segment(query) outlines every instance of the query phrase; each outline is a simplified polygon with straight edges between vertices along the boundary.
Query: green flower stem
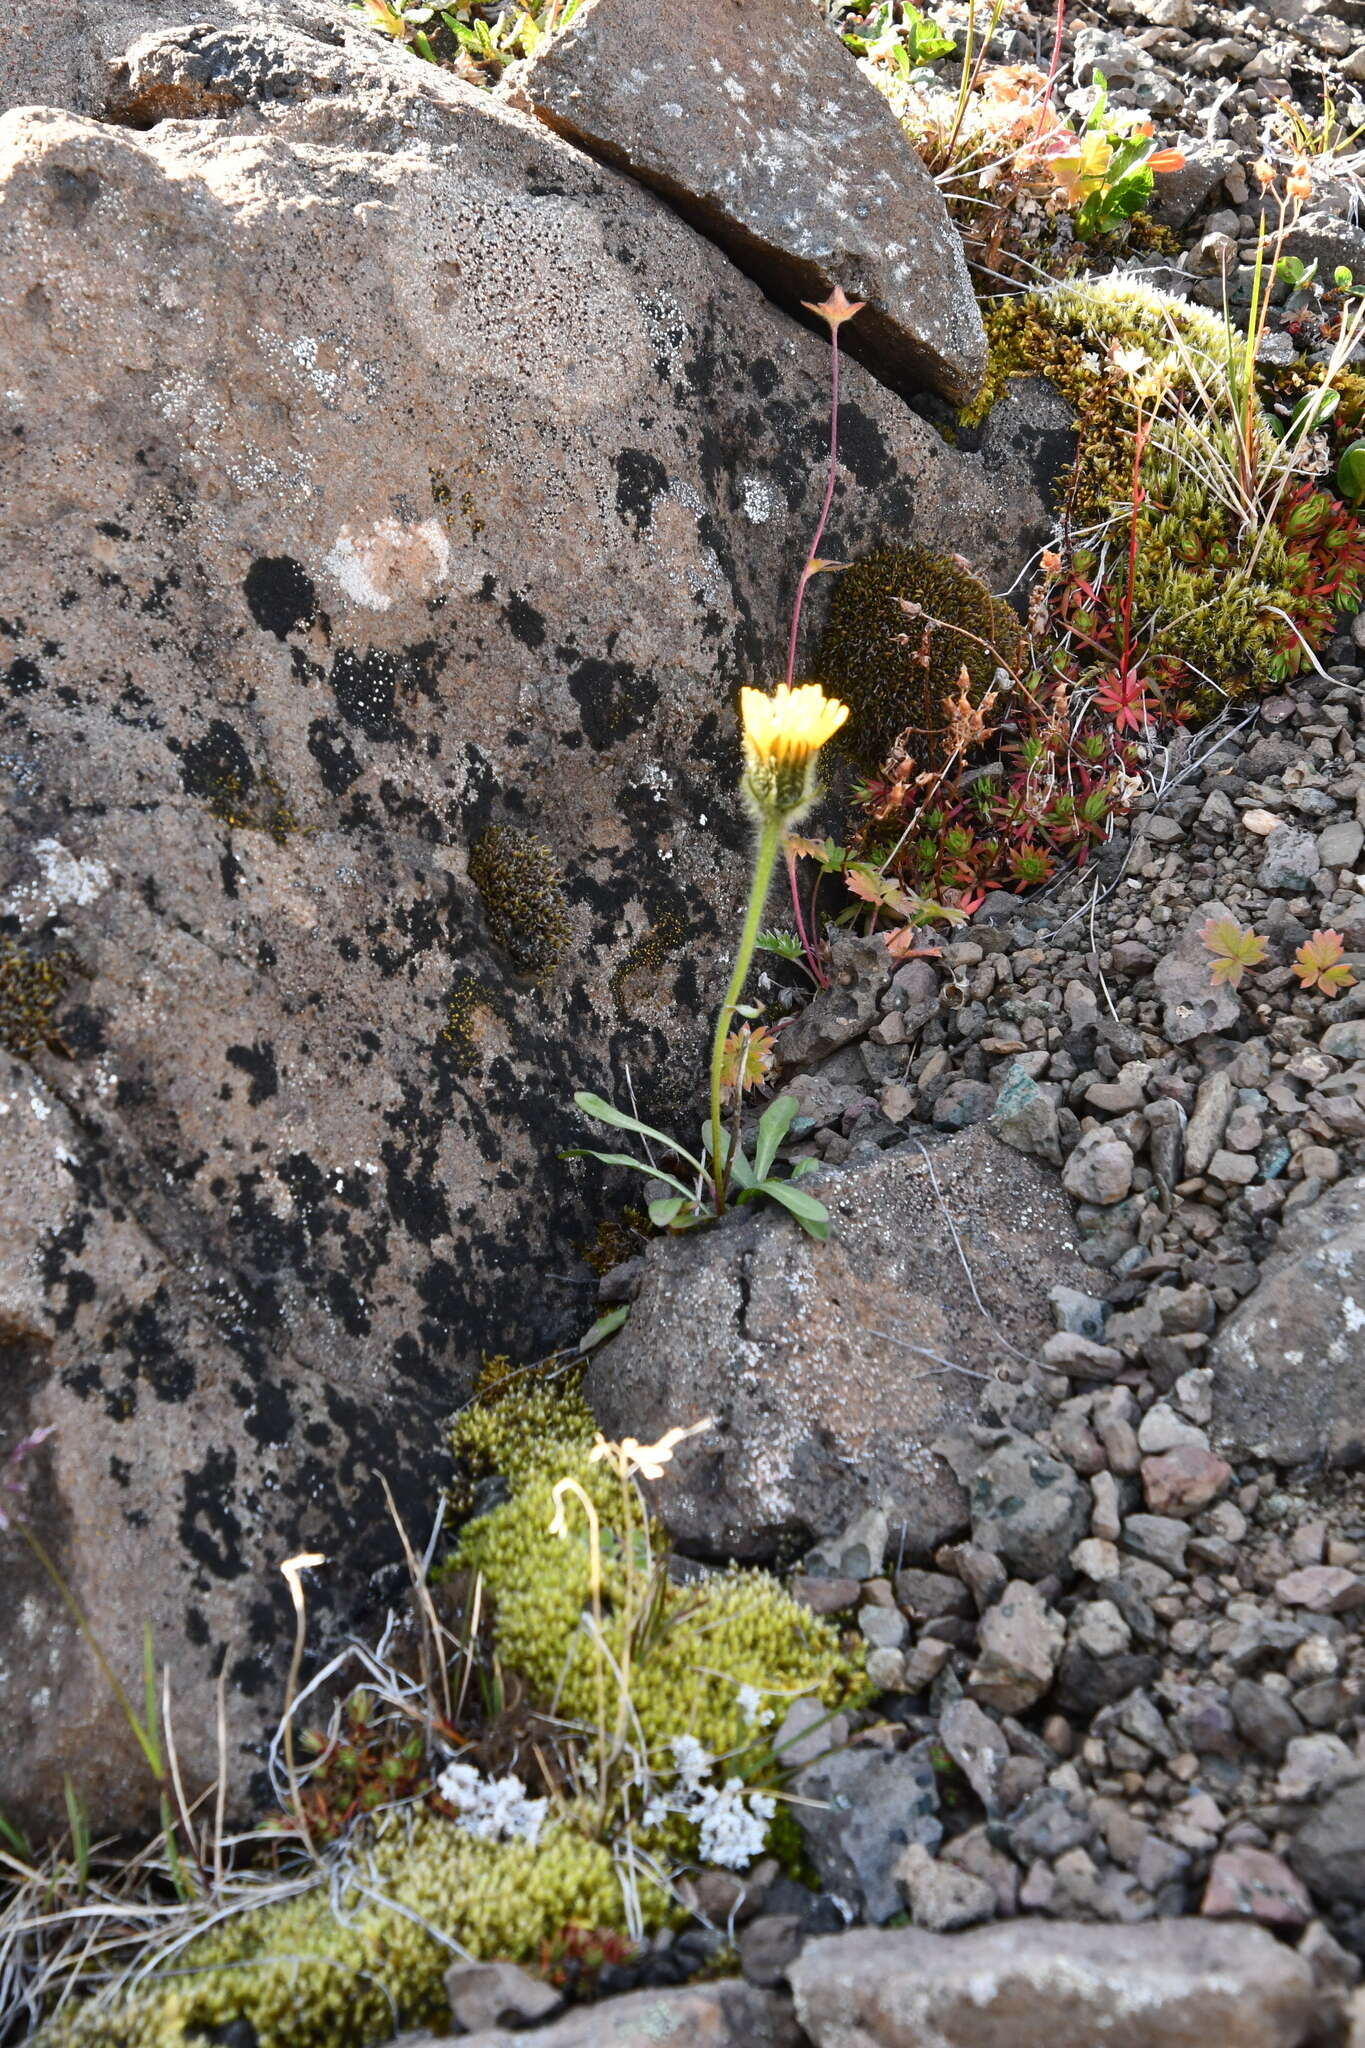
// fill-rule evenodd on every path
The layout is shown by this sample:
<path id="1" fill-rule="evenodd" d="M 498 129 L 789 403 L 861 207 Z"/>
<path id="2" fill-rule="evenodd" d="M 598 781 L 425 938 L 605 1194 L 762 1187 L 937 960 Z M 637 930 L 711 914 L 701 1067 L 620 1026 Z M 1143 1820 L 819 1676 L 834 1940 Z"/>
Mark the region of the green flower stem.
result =
<path id="1" fill-rule="evenodd" d="M 721 1101 L 722 1071 L 728 1027 L 743 993 L 771 883 L 785 821 L 780 811 L 766 811 L 760 823 L 749 902 L 729 985 L 716 1022 L 710 1069 L 710 1104 L 711 1150 L 716 1215 L 724 1214 L 726 1173 L 723 1163 Z"/>

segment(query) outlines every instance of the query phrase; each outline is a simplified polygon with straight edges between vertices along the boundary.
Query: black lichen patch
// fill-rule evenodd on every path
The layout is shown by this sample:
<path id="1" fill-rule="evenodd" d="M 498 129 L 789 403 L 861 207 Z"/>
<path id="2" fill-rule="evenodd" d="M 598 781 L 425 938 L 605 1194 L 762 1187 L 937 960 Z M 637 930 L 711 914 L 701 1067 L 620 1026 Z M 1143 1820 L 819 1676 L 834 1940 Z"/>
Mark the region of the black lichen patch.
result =
<path id="1" fill-rule="evenodd" d="M 563 956 L 573 937 L 560 873 L 551 849 L 529 832 L 495 824 L 482 833 L 469 854 L 469 875 L 482 900 L 488 933 L 508 955 L 517 974 L 549 973 Z"/>
<path id="2" fill-rule="evenodd" d="M 240 734 L 226 720 L 214 719 L 200 738 L 183 749 L 182 778 L 186 792 L 204 801 L 215 818 L 232 828 L 264 832 L 280 845 L 301 828 L 299 817 L 281 784 L 270 774 L 257 775 Z"/>
<path id="3" fill-rule="evenodd" d="M 72 955 L 63 949 L 42 954 L 7 938 L 0 938 L 0 1043 L 18 1057 L 28 1058 L 40 1047 L 67 1054 L 71 1050 L 57 1030 L 56 1012 L 77 964 Z"/>
<path id="4" fill-rule="evenodd" d="M 186 747 L 182 757 L 182 778 L 185 792 L 215 804 L 228 789 L 236 796 L 244 796 L 255 784 L 255 772 L 246 747 L 239 733 L 225 720 L 213 719 L 203 736 Z"/>
<path id="5" fill-rule="evenodd" d="M 433 698 L 444 659 L 434 640 L 414 644 L 399 651 L 370 648 L 361 653 L 351 649 L 340 649 L 334 657 L 329 681 L 342 717 L 374 741 L 389 742 L 414 738 L 399 712 L 400 701 L 415 694 Z"/>
<path id="6" fill-rule="evenodd" d="M 242 585 L 247 603 L 256 624 L 282 641 L 293 631 L 311 624 L 317 616 L 316 589 L 301 565 L 292 557 L 260 557 L 251 566 Z"/>
<path id="7" fill-rule="evenodd" d="M 395 656 L 387 650 L 369 649 L 363 655 L 344 648 L 336 654 L 329 679 L 341 715 L 375 741 L 392 741 L 403 737 L 406 729 L 397 712 L 398 665 Z"/>
<path id="8" fill-rule="evenodd" d="M 11 696 L 25 696 L 37 693 L 43 686 L 42 674 L 36 663 L 24 657 L 16 657 L 4 672 L 3 679 Z"/>
<path id="9" fill-rule="evenodd" d="M 533 652 L 544 645 L 547 636 L 544 618 L 540 612 L 518 593 L 511 593 L 503 612 L 509 630 L 518 641 Z"/>
<path id="10" fill-rule="evenodd" d="M 237 1473 L 237 1454 L 232 1448 L 207 1449 L 201 1469 L 184 1473 L 179 1532 L 185 1550 L 204 1571 L 219 1579 L 233 1579 L 250 1569 L 243 1552 L 241 1524 L 231 1505 Z"/>
<path id="11" fill-rule="evenodd" d="M 629 663 L 601 658 L 590 658 L 581 661 L 567 674 L 568 687 L 580 709 L 583 729 L 595 751 L 604 751 L 645 726 L 658 703 L 658 685 Z"/>
<path id="12" fill-rule="evenodd" d="M 255 1108 L 278 1092 L 278 1075 L 273 1045 L 259 1042 L 252 1046 L 240 1045 L 229 1046 L 226 1050 L 226 1057 L 229 1063 L 249 1076 L 248 1105 Z"/>
<path id="13" fill-rule="evenodd" d="M 637 449 L 624 449 L 618 454 L 615 464 L 617 473 L 616 508 L 618 517 L 638 533 L 651 526 L 654 501 L 667 490 L 668 478 L 664 466 L 655 456 Z"/>
<path id="14" fill-rule="evenodd" d="M 307 737 L 308 748 L 318 766 L 324 787 L 334 796 L 341 796 L 363 773 L 362 765 L 347 737 L 335 720 L 317 717 L 309 725 Z"/>

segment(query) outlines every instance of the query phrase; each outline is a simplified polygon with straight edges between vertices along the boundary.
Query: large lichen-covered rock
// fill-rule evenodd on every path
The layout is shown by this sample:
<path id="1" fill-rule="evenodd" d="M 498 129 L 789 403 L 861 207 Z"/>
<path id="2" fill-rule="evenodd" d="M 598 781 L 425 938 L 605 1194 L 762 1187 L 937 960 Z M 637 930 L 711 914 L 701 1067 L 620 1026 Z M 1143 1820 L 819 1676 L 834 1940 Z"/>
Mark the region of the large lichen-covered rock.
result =
<path id="1" fill-rule="evenodd" d="M 538 1347 L 582 1328 L 588 1276 L 573 1251 L 593 1225 L 556 1153 L 575 1136 L 571 1090 L 633 1084 L 660 1120 L 677 1115 L 745 875 L 732 706 L 737 684 L 779 672 L 785 607 L 820 498 L 829 355 L 656 199 L 480 93 L 357 30 L 342 13 L 286 0 L 287 28 L 165 30 L 124 67 L 146 121 L 172 85 L 179 119 L 137 130 L 30 108 L 0 120 L 1 405 L 12 532 L 0 644 L 0 903 L 13 1073 L 1 1226 L 8 1400 L 0 1442 L 51 1423 L 30 1496 L 57 1561 L 125 1677 L 138 1671 L 143 1621 L 173 1672 L 178 1742 L 192 1784 L 214 1776 L 214 1674 L 226 1664 L 234 1795 L 275 1712 L 291 1625 L 278 1561 L 302 1548 L 329 1556 L 314 1605 L 317 1641 L 394 1549 L 376 1474 L 388 1474 L 412 1523 L 426 1516 L 438 1429 L 481 1349 Z M 1 1809 L 60 1822 L 67 1770 L 98 1826 L 136 1813 L 148 1792 L 115 1709 L 50 1586 L 0 1608 Z M 888 521 L 929 533 L 1009 527 L 1001 488 L 852 369 L 832 547 L 853 554 Z M 469 865 L 490 832 L 525 860 Z"/>
<path id="2" fill-rule="evenodd" d="M 907 1560 L 928 1562 L 938 1544 L 968 1525 L 968 1497 L 936 1444 L 959 1436 L 979 1415 L 998 1368 L 1017 1371 L 1051 1333 L 1048 1287 L 1083 1283 L 1068 1206 L 1054 1172 L 1021 1157 L 977 1127 L 931 1150 L 908 1144 L 856 1168 L 812 1176 L 809 1184 L 831 1210 L 831 1239 L 819 1244 L 777 1211 L 748 1207 L 715 1229 L 650 1245 L 640 1295 L 622 1332 L 593 1356 L 584 1390 L 605 1431 L 650 1435 L 712 1415 L 714 1427 L 680 1446 L 658 1486 L 659 1509 L 678 1543 L 700 1555 L 767 1559 L 798 1551 L 868 1509 L 882 1509 Z"/>
<path id="3" fill-rule="evenodd" d="M 896 385 L 970 399 L 987 366 L 985 337 L 960 238 L 939 192 L 888 105 L 807 0 L 745 0 L 742 8 L 717 7 L 714 0 L 667 0 L 643 9 L 636 0 L 582 0 L 563 32 L 541 46 L 514 88 L 550 126 L 656 187 L 791 310 L 824 299 L 836 284 L 865 309 L 842 337 L 849 351 Z"/>
<path id="4" fill-rule="evenodd" d="M 0 901 L 6 1045 L 34 1065 L 14 1079 L 0 1234 L 18 1368 L 0 1442 L 53 1422 L 32 1489 L 58 1563 L 125 1676 L 137 1669 L 144 1619 L 174 1675 L 178 1737 L 192 1783 L 215 1773 L 215 1672 L 225 1662 L 233 1789 L 250 1777 L 290 1634 L 281 1556 L 321 1549 L 318 1637 L 394 1549 L 376 1473 L 388 1473 L 412 1522 L 425 1516 L 444 1414 L 482 1348 L 533 1351 L 584 1326 L 582 1170 L 559 1166 L 575 1087 L 635 1088 L 660 1121 L 678 1114 L 744 878 L 734 690 L 780 671 L 783 615 L 820 498 L 829 355 L 658 201 L 514 112 L 306 0 L 242 13 L 143 40 L 118 76 L 129 128 L 31 108 L 0 120 L 0 411 L 12 521 L 0 639 Z M 68 1771 L 97 1824 L 129 1817 L 146 1794 L 126 1734 L 51 1586 L 0 1613 L 1 1808 L 59 1822 Z M 884 523 L 987 533 L 1010 528 L 1004 490 L 852 369 L 832 547 L 866 550 Z"/>

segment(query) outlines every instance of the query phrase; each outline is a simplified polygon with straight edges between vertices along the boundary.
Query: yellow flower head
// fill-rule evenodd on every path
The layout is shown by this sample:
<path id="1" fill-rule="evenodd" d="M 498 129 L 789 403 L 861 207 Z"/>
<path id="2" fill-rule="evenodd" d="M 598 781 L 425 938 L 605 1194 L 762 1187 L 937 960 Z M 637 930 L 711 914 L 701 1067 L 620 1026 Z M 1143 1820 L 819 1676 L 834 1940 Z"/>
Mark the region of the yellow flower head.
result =
<path id="1" fill-rule="evenodd" d="M 812 799 L 814 762 L 820 750 L 848 718 L 848 706 L 827 696 L 817 683 L 791 688 L 781 683 L 771 696 L 749 687 L 740 692 L 745 764 L 745 788 L 760 815 L 790 817 L 804 808 Z"/>

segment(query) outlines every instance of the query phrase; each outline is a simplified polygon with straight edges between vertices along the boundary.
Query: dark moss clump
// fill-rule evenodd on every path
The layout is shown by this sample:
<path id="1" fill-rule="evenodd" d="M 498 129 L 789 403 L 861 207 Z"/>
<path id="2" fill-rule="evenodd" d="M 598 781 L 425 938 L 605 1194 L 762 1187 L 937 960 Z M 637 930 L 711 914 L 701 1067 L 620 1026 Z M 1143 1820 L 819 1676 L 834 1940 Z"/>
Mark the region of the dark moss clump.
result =
<path id="1" fill-rule="evenodd" d="M 17 1057 L 26 1058 L 42 1046 L 62 1050 L 56 1024 L 56 1011 L 76 966 L 73 957 L 64 950 L 41 956 L 8 939 L 0 939 L 0 1043 Z"/>
<path id="2" fill-rule="evenodd" d="M 921 547 L 886 547 L 875 551 L 839 575 L 820 656 L 819 673 L 824 686 L 849 704 L 848 745 L 861 765 L 872 770 L 884 759 L 898 735 L 909 730 L 911 751 L 937 766 L 948 721 L 945 700 L 959 696 L 961 670 L 967 668 L 969 697 L 977 702 L 988 690 L 998 667 L 1017 668 L 1024 650 L 1020 625 L 1008 604 L 997 598 L 956 558 Z M 905 604 L 921 607 L 918 613 L 906 612 Z"/>
<path id="3" fill-rule="evenodd" d="M 666 961 L 681 949 L 688 935 L 685 920 L 674 911 L 665 911 L 635 944 L 611 973 L 609 984 L 618 1017 L 624 1021 L 628 1014 L 628 994 L 630 981 L 641 973 L 648 975 L 651 987 L 656 987 Z"/>
<path id="4" fill-rule="evenodd" d="M 453 1048 L 457 1072 L 470 1074 L 481 1065 L 483 1040 L 490 1023 L 502 1015 L 495 993 L 474 977 L 462 976 L 454 984 L 448 1002 L 446 1022 L 440 1034 L 442 1041 Z"/>
<path id="5" fill-rule="evenodd" d="M 550 973 L 566 951 L 573 937 L 560 873 L 550 849 L 532 834 L 497 824 L 488 828 L 475 843 L 469 858 L 469 875 L 482 900 L 489 935 L 508 953 L 517 974 Z"/>
<path id="6" fill-rule="evenodd" d="M 599 1221 L 595 1237 L 579 1249 L 583 1262 L 601 1277 L 617 1265 L 638 1254 L 653 1232 L 645 1211 L 632 1205 L 623 1208 L 618 1216 Z"/>

